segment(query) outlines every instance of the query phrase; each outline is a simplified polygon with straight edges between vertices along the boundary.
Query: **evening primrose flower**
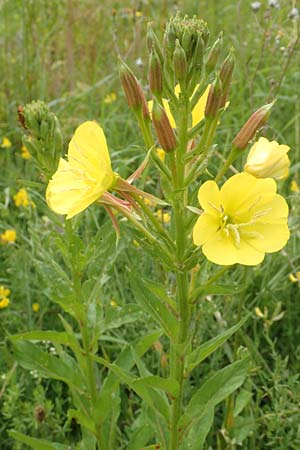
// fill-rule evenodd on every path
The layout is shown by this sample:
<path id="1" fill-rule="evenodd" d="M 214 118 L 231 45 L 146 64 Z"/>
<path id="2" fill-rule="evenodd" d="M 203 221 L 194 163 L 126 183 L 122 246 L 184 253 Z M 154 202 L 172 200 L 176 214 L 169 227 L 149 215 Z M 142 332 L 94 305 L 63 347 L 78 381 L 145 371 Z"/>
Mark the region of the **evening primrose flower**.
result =
<path id="1" fill-rule="evenodd" d="M 0 235 L 0 239 L 3 244 L 9 243 L 7 244 L 13 244 L 16 240 L 17 235 L 15 230 L 13 229 L 7 229 Z"/>
<path id="2" fill-rule="evenodd" d="M 205 109 L 206 104 L 210 88 L 210 83 L 206 88 L 203 94 L 198 101 L 194 107 L 192 113 L 192 128 L 204 119 L 204 115 Z M 172 128 L 176 128 L 176 123 L 174 118 L 171 112 L 168 100 L 163 98 L 162 100 L 164 108 Z M 175 88 L 175 93 L 177 97 L 179 97 L 180 91 L 180 85 L 178 84 Z M 153 99 L 148 102 L 149 111 L 152 112 L 153 106 Z M 194 92 L 196 91 L 199 85 L 197 85 Z"/>
<path id="3" fill-rule="evenodd" d="M 298 184 L 296 180 L 292 180 L 290 184 L 290 190 L 293 192 L 299 192 L 300 190 Z"/>
<path id="4" fill-rule="evenodd" d="M 32 306 L 33 313 L 34 312 L 36 313 L 39 312 L 40 307 L 39 303 L 33 303 Z"/>
<path id="5" fill-rule="evenodd" d="M 107 104 L 113 103 L 115 100 L 116 102 L 117 96 L 115 92 L 110 92 L 112 93 L 107 94 L 104 99 L 104 103 Z"/>
<path id="6" fill-rule="evenodd" d="M 83 211 L 90 205 L 100 198 L 105 192 L 113 188 L 117 180 L 117 175 L 112 171 L 110 158 L 104 133 L 101 127 L 95 121 L 87 121 L 80 125 L 76 130 L 69 144 L 68 151 L 67 160 L 60 158 L 58 168 L 49 183 L 46 192 L 46 199 L 49 207 L 58 214 L 66 214 L 68 219 Z"/>
<path id="7" fill-rule="evenodd" d="M 12 147 L 12 144 L 10 140 L 5 135 L 2 140 L 1 147 L 5 148 L 9 148 Z"/>
<path id="8" fill-rule="evenodd" d="M 287 177 L 290 163 L 287 153 L 290 148 L 286 145 L 280 145 L 275 141 L 271 141 L 261 136 L 258 141 L 251 148 L 247 158 L 247 161 L 244 167 L 244 171 L 249 173 L 259 178 L 269 178 L 267 177 L 282 179 Z"/>
<path id="9" fill-rule="evenodd" d="M 285 246 L 290 234 L 287 223 L 288 211 L 288 206 L 284 198 L 276 193 L 276 182 L 271 178 L 259 179 L 245 172 L 233 176 L 226 181 L 220 190 L 214 181 L 207 181 L 199 188 L 198 197 L 200 204 L 204 211 L 198 219 L 193 230 L 193 238 L 195 245 L 202 246 L 202 250 L 207 259 L 219 265 L 231 265 L 237 263 L 245 265 L 256 265 L 262 262 L 266 253 L 270 253 L 278 251 Z"/>
<path id="10" fill-rule="evenodd" d="M 169 213 L 168 212 L 164 212 L 163 209 L 158 209 L 155 213 L 155 214 L 158 218 L 160 220 L 165 224 L 166 224 L 170 223 L 171 219 L 171 217 Z"/>
<path id="11" fill-rule="evenodd" d="M 289 275 L 289 280 L 293 283 L 300 282 L 300 271 L 296 271 L 298 272 L 295 272 L 295 274 L 291 273 Z"/>

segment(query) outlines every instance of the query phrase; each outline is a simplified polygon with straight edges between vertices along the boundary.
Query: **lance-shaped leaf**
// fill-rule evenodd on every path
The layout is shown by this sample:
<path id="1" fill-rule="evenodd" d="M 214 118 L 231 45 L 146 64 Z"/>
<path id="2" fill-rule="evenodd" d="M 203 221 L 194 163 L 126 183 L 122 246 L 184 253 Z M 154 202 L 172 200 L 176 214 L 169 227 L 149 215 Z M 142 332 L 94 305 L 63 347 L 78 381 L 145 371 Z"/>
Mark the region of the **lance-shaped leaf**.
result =
<path id="1" fill-rule="evenodd" d="M 213 423 L 214 415 L 214 408 L 211 408 L 206 414 L 202 416 L 200 420 L 196 421 L 195 422 L 188 434 L 183 440 L 181 447 L 180 445 L 180 450 L 203 450 L 203 446 L 205 442 L 206 438 Z"/>
<path id="2" fill-rule="evenodd" d="M 215 351 L 232 336 L 235 332 L 239 330 L 248 319 L 249 315 L 244 318 L 235 325 L 220 334 L 197 347 L 192 353 L 187 356 L 186 361 L 186 369 L 188 373 L 195 368 L 199 364 Z"/>
<path id="3" fill-rule="evenodd" d="M 34 438 L 28 436 L 13 430 L 11 430 L 7 433 L 16 440 L 25 444 L 26 444 L 35 450 L 67 450 L 70 448 L 68 445 L 64 445 L 59 443 L 54 443 L 46 440 Z"/>
<path id="4" fill-rule="evenodd" d="M 136 275 L 131 274 L 131 283 L 135 297 L 136 301 L 148 312 L 155 322 L 161 326 L 167 336 L 174 340 L 175 340 L 178 334 L 178 322 L 170 306 L 170 302 L 167 303 L 163 301 L 159 295 L 149 288 L 149 285 Z"/>
<path id="5" fill-rule="evenodd" d="M 225 399 L 243 384 L 244 381 L 247 374 L 249 363 L 249 357 L 247 356 L 241 360 L 227 366 L 210 377 L 194 394 L 188 404 L 185 411 L 178 424 L 178 428 L 185 431 L 194 424 L 195 420 L 200 420 L 201 417 L 206 414 L 219 403 Z"/>

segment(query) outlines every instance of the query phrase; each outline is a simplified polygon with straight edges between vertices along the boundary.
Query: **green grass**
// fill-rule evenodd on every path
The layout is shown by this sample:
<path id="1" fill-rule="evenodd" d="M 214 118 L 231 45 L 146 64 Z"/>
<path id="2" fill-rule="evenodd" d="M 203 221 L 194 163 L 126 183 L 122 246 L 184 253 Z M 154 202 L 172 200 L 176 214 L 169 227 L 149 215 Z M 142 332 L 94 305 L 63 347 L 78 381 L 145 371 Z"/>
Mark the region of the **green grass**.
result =
<path id="1" fill-rule="evenodd" d="M 141 81 L 149 99 L 147 72 L 146 24 L 150 19 L 160 36 L 168 17 L 176 10 L 172 1 L 116 2 L 90 0 L 44 1 L 5 0 L 0 4 L 0 65 L 3 74 L 0 78 L 0 142 L 5 135 L 13 143 L 10 149 L 0 148 L 0 233 L 9 228 L 16 228 L 18 241 L 13 245 L 0 245 L 0 285 L 8 286 L 11 291 L 9 307 L 0 311 L 0 422 L 1 450 L 16 450 L 26 448 L 9 437 L 7 432 L 12 428 L 32 436 L 70 444 L 78 439 L 80 432 L 77 423 L 67 421 L 67 410 L 72 402 L 64 385 L 60 383 L 42 379 L 18 366 L 6 339 L 8 335 L 34 329 L 63 329 L 57 315 L 63 312 L 51 299 L 56 295 L 51 261 L 66 266 L 55 237 L 61 233 L 61 221 L 47 208 L 44 198 L 44 186 L 39 174 L 30 161 L 21 158 L 22 130 L 17 118 L 17 107 L 35 99 L 46 101 L 62 123 L 65 146 L 77 126 L 86 119 L 96 119 L 105 129 L 114 168 L 125 178 L 144 157 L 142 141 L 132 113 L 128 110 L 117 74 L 117 54 L 123 56 Z M 280 182 L 279 189 L 287 198 L 290 208 L 291 237 L 286 248 L 277 254 L 267 256 L 263 264 L 253 269 L 231 268 L 217 281 L 244 287 L 241 294 L 223 296 L 211 295 L 201 299 L 197 305 L 198 320 L 194 340 L 200 343 L 236 322 L 238 317 L 248 312 L 253 313 L 242 331 L 194 372 L 189 388 L 190 393 L 212 371 L 224 366 L 242 346 L 247 347 L 252 357 L 252 370 L 244 389 L 249 395 L 231 436 L 223 431 L 224 405 L 218 408 L 216 419 L 205 449 L 248 450 L 296 450 L 300 448 L 300 377 L 300 281 L 292 283 L 288 275 L 300 271 L 300 196 L 290 190 L 291 179 L 300 182 L 300 84 L 298 28 L 300 20 L 290 20 L 288 15 L 295 2 L 285 0 L 280 2 L 280 8 L 268 8 L 263 4 L 257 14 L 251 10 L 250 1 L 217 0 L 209 1 L 180 0 L 176 3 L 183 13 L 200 15 L 207 21 L 214 39 L 221 29 L 224 33 L 223 60 L 231 47 L 235 47 L 236 65 L 228 109 L 222 118 L 217 137 L 217 148 L 209 170 L 214 173 L 228 153 L 232 139 L 253 111 L 273 98 L 277 100 L 270 119 L 262 134 L 290 146 L 291 169 L 288 179 Z M 133 245 L 134 234 L 126 234 L 122 233 L 116 256 L 112 256 L 115 247 L 113 234 L 111 248 L 87 269 L 90 277 L 103 276 L 99 297 L 104 309 L 109 310 L 113 298 L 120 306 L 134 301 L 128 276 L 128 268 L 136 268 L 150 278 L 165 283 L 169 276 L 138 248 Z M 130 342 L 155 326 L 146 317 L 110 331 L 101 344 L 102 355 L 114 360 L 124 342 Z M 122 386 L 119 447 L 124 450 L 140 414 L 140 400 Z M 82 223 L 76 222 L 77 231 L 84 246 L 93 240 L 96 233 L 107 219 L 103 211 L 94 205 L 86 214 Z M 162 341 L 162 349 L 147 353 L 144 362 L 156 372 L 165 373 L 164 361 L 168 351 L 167 342 Z M 20 187 L 26 187 L 37 208 L 16 208 L 12 198 Z M 154 193 L 159 185 L 151 169 L 144 187 Z M 34 413 L 40 404 L 46 409 L 46 419 L 40 423 Z M 108 104 L 103 101 L 110 92 L 117 92 L 117 101 Z M 265 318 L 257 317 L 255 307 L 266 313 Z M 32 310 L 32 303 L 39 303 L 41 309 L 37 313 Z M 241 170 L 244 160 L 244 155 L 235 167 Z"/>

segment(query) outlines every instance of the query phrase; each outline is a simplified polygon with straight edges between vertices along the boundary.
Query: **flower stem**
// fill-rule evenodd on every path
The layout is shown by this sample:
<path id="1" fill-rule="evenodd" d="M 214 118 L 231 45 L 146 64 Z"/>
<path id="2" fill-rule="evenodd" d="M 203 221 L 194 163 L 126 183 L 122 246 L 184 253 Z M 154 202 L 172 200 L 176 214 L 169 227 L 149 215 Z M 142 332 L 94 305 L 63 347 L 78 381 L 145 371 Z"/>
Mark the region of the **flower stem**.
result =
<path id="1" fill-rule="evenodd" d="M 187 339 L 190 320 L 190 307 L 188 297 L 188 273 L 184 267 L 184 256 L 187 240 L 185 225 L 186 208 L 185 208 L 187 189 L 185 186 L 185 157 L 188 140 L 187 129 L 188 131 L 188 119 L 189 107 L 188 98 L 183 98 L 181 121 L 179 129 L 179 144 L 176 150 L 176 170 L 171 170 L 176 177 L 172 179 L 174 192 L 173 206 L 175 227 L 176 249 L 176 272 L 175 270 L 177 292 L 176 292 L 177 302 L 180 316 L 179 331 L 177 342 L 171 342 L 171 347 L 170 351 L 171 357 L 171 376 L 175 378 L 179 385 L 179 396 L 173 400 L 170 431 L 171 429 L 170 450 L 178 450 L 179 441 L 178 422 L 181 416 L 183 395 L 184 367 L 184 352 L 183 348 Z M 171 165 L 175 165 L 175 158 L 172 154 Z M 182 349 L 179 347 L 182 343 Z"/>

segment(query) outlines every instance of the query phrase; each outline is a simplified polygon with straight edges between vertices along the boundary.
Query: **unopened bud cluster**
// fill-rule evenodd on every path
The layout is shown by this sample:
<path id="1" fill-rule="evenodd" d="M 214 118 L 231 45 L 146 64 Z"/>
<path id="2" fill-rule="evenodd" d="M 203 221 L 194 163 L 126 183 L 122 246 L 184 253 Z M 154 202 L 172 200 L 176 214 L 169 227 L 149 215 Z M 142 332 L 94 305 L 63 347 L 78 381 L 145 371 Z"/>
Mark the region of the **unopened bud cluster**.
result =
<path id="1" fill-rule="evenodd" d="M 24 143 L 28 149 L 37 167 L 47 179 L 54 173 L 57 167 L 59 159 L 62 153 L 63 144 L 62 137 L 61 128 L 58 120 L 54 113 L 53 114 L 43 101 L 33 101 L 25 106 L 18 108 L 19 119 L 22 125 L 27 131 L 27 133 L 23 139 Z"/>

